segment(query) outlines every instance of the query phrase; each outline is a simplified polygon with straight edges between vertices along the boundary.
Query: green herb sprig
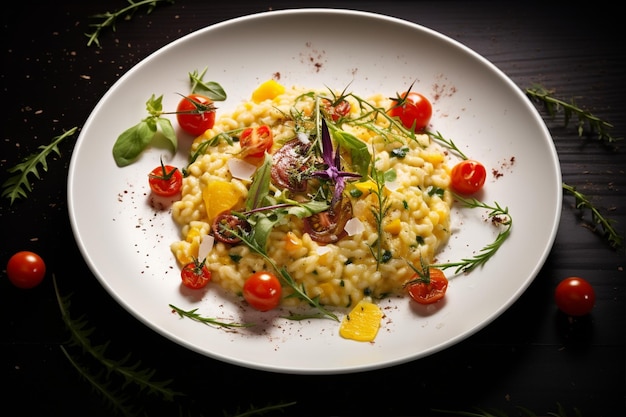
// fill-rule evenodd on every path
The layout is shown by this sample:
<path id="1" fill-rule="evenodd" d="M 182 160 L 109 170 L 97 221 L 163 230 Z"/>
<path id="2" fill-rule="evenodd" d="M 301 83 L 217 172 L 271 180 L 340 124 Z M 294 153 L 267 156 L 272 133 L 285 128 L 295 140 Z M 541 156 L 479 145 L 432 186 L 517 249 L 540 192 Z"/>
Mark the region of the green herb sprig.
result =
<path id="1" fill-rule="evenodd" d="M 590 210 L 593 223 L 594 223 L 600 227 L 599 231 L 602 236 L 606 238 L 611 246 L 616 249 L 623 245 L 623 237 L 613 228 L 614 221 L 603 216 L 599 210 L 590 200 L 587 196 L 580 192 L 573 186 L 563 183 L 563 189 L 575 197 L 575 207 L 581 210 L 586 209 Z"/>
<path id="2" fill-rule="evenodd" d="M 496 202 L 490 205 L 473 198 L 466 198 L 455 194 L 455 199 L 459 201 L 463 206 L 470 208 L 481 208 L 489 210 L 488 216 L 493 224 L 505 227 L 499 232 L 494 241 L 488 244 L 480 250 L 476 256 L 469 258 L 465 258 L 457 262 L 434 264 L 428 266 L 441 269 L 456 268 L 455 274 L 462 272 L 469 272 L 477 267 L 485 264 L 498 250 L 509 236 L 511 232 L 513 224 L 513 220 L 509 212 L 508 208 L 503 208 Z"/>
<path id="3" fill-rule="evenodd" d="M 225 322 L 219 320 L 215 318 L 206 317 L 197 313 L 198 308 L 186 311 L 182 309 L 171 304 L 168 306 L 173 309 L 181 318 L 186 317 L 195 321 L 208 325 L 220 327 L 229 329 L 236 328 L 242 328 L 255 326 L 255 323 L 247 323 Z"/>
<path id="4" fill-rule="evenodd" d="M 145 0 L 139 1 L 127 0 L 129 5 L 114 12 L 107 12 L 91 16 L 91 18 L 100 20 L 98 23 L 89 24 L 89 27 L 95 28 L 93 32 L 84 34 L 89 38 L 87 46 L 94 44 L 99 47 L 101 47 L 99 37 L 102 31 L 107 28 L 111 28 L 115 32 L 118 19 L 131 20 L 135 12 L 142 6 L 147 5 L 148 7 L 146 13 L 150 14 L 159 3 L 168 3 L 173 4 L 174 0 Z"/>
<path id="5" fill-rule="evenodd" d="M 579 137 L 584 136 L 586 126 L 591 133 L 596 133 L 599 140 L 614 143 L 623 139 L 613 137 L 610 131 L 613 127 L 613 125 L 588 111 L 581 108 L 574 103 L 574 101 L 568 102 L 553 96 L 553 91 L 548 90 L 540 85 L 536 85 L 525 89 L 526 95 L 535 103 L 543 104 L 543 106 L 550 116 L 554 118 L 559 111 L 563 110 L 565 126 L 567 126 L 574 115 L 578 117 L 577 129 Z"/>
<path id="6" fill-rule="evenodd" d="M 38 148 L 40 152 L 31 155 L 18 164 L 8 169 L 8 172 L 15 175 L 10 176 L 2 185 L 2 197 L 6 197 L 10 199 L 10 205 L 17 199 L 22 198 L 26 198 L 28 192 L 32 191 L 32 187 L 29 180 L 29 173 L 39 179 L 41 178 L 39 168 L 40 166 L 46 173 L 48 169 L 47 158 L 51 153 L 55 153 L 60 156 L 59 144 L 68 137 L 74 135 L 78 128 L 74 127 L 66 132 L 54 138 L 50 144 L 46 145 L 42 145 Z"/>

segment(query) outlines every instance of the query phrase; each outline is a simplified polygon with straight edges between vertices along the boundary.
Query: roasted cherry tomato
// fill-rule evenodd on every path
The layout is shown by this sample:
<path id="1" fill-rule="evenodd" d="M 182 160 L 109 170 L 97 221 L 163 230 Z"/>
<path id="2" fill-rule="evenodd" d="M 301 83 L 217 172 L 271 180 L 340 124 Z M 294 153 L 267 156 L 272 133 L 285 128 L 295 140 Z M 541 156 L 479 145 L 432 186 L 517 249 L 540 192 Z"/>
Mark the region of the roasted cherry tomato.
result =
<path id="1" fill-rule="evenodd" d="M 297 192 L 305 191 L 307 187 L 307 180 L 299 175 L 307 169 L 308 153 L 311 145 L 296 138 L 287 142 L 273 154 L 273 162 L 271 168 L 271 180 L 277 187 Z"/>
<path id="2" fill-rule="evenodd" d="M 468 195 L 478 192 L 483 186 L 486 179 L 486 169 L 480 162 L 469 159 L 458 163 L 451 169 L 451 186 L 457 193 Z"/>
<path id="3" fill-rule="evenodd" d="M 578 277 L 568 277 L 560 282 L 557 286 L 555 292 L 555 301 L 557 306 L 561 311 L 570 316 L 583 316 L 590 313 L 595 304 L 595 291 L 589 282 L 582 278 Z"/>
<path id="4" fill-rule="evenodd" d="M 329 99 L 325 98 L 320 101 L 327 116 L 331 118 L 335 122 L 341 118 L 346 117 L 350 113 L 351 107 L 350 103 L 346 100 L 342 98 L 337 98 L 334 102 Z"/>
<path id="5" fill-rule="evenodd" d="M 178 194 L 182 188 L 183 177 L 181 172 L 176 167 L 168 165 L 164 165 L 161 161 L 161 165 L 152 170 L 149 175 L 149 185 L 152 191 L 157 195 L 166 197 Z"/>
<path id="6" fill-rule="evenodd" d="M 176 115 L 178 123 L 182 129 L 191 134 L 197 136 L 202 134 L 207 130 L 214 126 L 215 118 L 215 108 L 211 99 L 203 95 L 193 93 L 184 97 L 180 101 L 177 107 L 177 113 Z"/>
<path id="7" fill-rule="evenodd" d="M 428 271 L 428 277 L 421 276 L 417 274 L 407 283 L 406 288 L 411 298 L 415 301 L 421 304 L 432 304 L 442 299 L 445 295 L 448 285 L 448 281 L 442 270 L 434 268 L 430 268 Z"/>
<path id="8" fill-rule="evenodd" d="M 231 231 L 235 231 L 238 233 L 248 233 L 251 229 L 250 224 L 244 219 L 227 210 L 217 215 L 212 224 L 213 235 L 218 241 L 229 244 L 237 244 L 242 240 L 235 234 Z"/>
<path id="9" fill-rule="evenodd" d="M 28 289 L 32 288 L 40 284 L 44 277 L 46 272 L 46 266 L 42 258 L 36 253 L 29 251 L 21 251 L 14 254 L 9 260 L 7 266 L 7 275 L 12 284 L 19 288 Z"/>
<path id="10" fill-rule="evenodd" d="M 407 129 L 418 132 L 425 129 L 429 124 L 432 114 L 432 106 L 429 100 L 423 95 L 416 92 L 408 91 L 393 99 L 393 106 L 388 110 L 388 114 L 392 117 L 397 117 Z"/>
<path id="11" fill-rule="evenodd" d="M 348 199 L 344 199 L 337 203 L 334 208 L 318 213 L 312 215 L 304 219 L 304 231 L 310 235 L 311 239 L 319 243 L 335 243 L 347 235 L 345 228 L 346 223 L 353 217 L 352 205 Z"/>
<path id="12" fill-rule="evenodd" d="M 245 282 L 243 288 L 243 295 L 245 300 L 254 308 L 260 311 L 268 311 L 277 307 L 280 303 L 282 295 L 282 288 L 279 279 L 273 274 L 262 270 L 251 275 Z"/>
<path id="13" fill-rule="evenodd" d="M 250 127 L 245 129 L 240 136 L 241 156 L 259 157 L 264 155 L 266 151 L 269 151 L 273 145 L 273 134 L 269 126 L 265 125 Z"/>
<path id="14" fill-rule="evenodd" d="M 206 259 L 201 262 L 194 258 L 193 261 L 186 264 L 181 271 L 182 284 L 191 289 L 200 289 L 206 286 L 210 282 L 212 275 L 211 271 L 207 267 L 205 263 Z"/>

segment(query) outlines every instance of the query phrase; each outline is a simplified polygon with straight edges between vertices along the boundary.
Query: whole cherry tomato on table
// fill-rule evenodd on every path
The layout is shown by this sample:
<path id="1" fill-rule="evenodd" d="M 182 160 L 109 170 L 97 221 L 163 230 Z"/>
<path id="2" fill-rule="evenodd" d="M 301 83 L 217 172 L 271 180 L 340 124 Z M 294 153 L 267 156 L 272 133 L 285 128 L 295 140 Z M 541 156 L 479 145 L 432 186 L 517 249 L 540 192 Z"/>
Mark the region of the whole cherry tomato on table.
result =
<path id="1" fill-rule="evenodd" d="M 468 159 L 460 162 L 453 167 L 451 171 L 451 186 L 457 193 L 468 195 L 478 192 L 483 186 L 486 179 L 486 170 L 483 164 L 474 160 Z"/>
<path id="2" fill-rule="evenodd" d="M 181 191 L 183 179 L 182 173 L 176 167 L 168 165 L 164 165 L 161 161 L 161 165 L 152 170 L 149 175 L 149 185 L 152 191 L 157 195 L 166 197 L 175 195 Z"/>
<path id="3" fill-rule="evenodd" d="M 430 268 L 428 271 L 428 277 L 417 274 L 406 284 L 406 288 L 411 298 L 415 301 L 421 304 L 432 304 L 442 299 L 445 295 L 448 285 L 448 280 L 442 270 L 434 268 Z"/>
<path id="4" fill-rule="evenodd" d="M 393 99 L 393 105 L 387 112 L 389 116 L 398 118 L 406 128 L 416 132 L 424 130 L 429 124 L 432 114 L 432 106 L 429 100 L 423 95 L 416 92 L 409 91 L 404 93 Z"/>
<path id="5" fill-rule="evenodd" d="M 186 264 L 181 271 L 181 277 L 183 285 L 192 289 L 200 289 L 206 286 L 210 281 L 212 277 L 212 273 L 205 264 L 206 258 L 201 262 L 197 259 L 194 258 L 193 261 Z"/>
<path id="6" fill-rule="evenodd" d="M 215 108 L 212 100 L 204 95 L 193 93 L 181 99 L 177 107 L 176 115 L 178 123 L 182 129 L 191 134 L 198 136 L 214 126 L 215 118 Z"/>
<path id="7" fill-rule="evenodd" d="M 244 129 L 240 136 L 240 144 L 242 152 L 242 156 L 259 157 L 264 155 L 266 151 L 269 151 L 273 145 L 273 134 L 269 126 L 265 125 L 251 127 Z"/>
<path id="8" fill-rule="evenodd" d="M 559 309 L 564 313 L 571 316 L 583 316 L 591 312 L 595 304 L 595 291 L 589 282 L 582 278 L 578 277 L 568 277 L 560 282 L 557 286 L 555 292 L 555 301 Z"/>
<path id="9" fill-rule="evenodd" d="M 262 270 L 251 275 L 245 282 L 243 288 L 243 295 L 245 300 L 255 309 L 261 311 L 268 311 L 274 309 L 279 305 L 282 295 L 282 288 L 279 279 L 273 274 Z"/>
<path id="10" fill-rule="evenodd" d="M 12 284 L 19 288 L 26 289 L 32 288 L 40 284 L 44 277 L 46 272 L 46 265 L 42 258 L 36 253 L 29 251 L 21 251 L 14 254 L 9 260 L 7 266 L 7 275 Z"/>

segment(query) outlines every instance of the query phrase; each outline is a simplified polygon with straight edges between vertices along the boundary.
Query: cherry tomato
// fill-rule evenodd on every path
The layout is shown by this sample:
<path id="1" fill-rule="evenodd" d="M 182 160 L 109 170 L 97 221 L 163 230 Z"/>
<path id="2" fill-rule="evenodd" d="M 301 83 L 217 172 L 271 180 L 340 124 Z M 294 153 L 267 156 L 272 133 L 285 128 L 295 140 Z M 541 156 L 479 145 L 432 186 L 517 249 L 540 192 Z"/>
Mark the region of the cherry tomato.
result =
<path id="1" fill-rule="evenodd" d="M 445 295 L 448 285 L 448 281 L 442 270 L 434 268 L 429 268 L 429 280 L 416 274 L 411 280 L 406 287 L 411 298 L 415 301 L 421 304 L 432 304 L 442 299 Z"/>
<path id="2" fill-rule="evenodd" d="M 217 240 L 227 244 L 238 244 L 241 240 L 238 236 L 231 232 L 231 230 L 237 231 L 237 233 L 248 233 L 251 229 L 250 224 L 244 219 L 232 213 L 231 211 L 227 210 L 217 215 L 212 224 L 213 235 Z"/>
<path id="3" fill-rule="evenodd" d="M 16 287 L 24 289 L 30 289 L 40 284 L 44 277 L 46 272 L 46 266 L 42 258 L 36 253 L 29 251 L 21 251 L 14 254 L 9 260 L 7 266 L 7 274 L 9 279 Z"/>
<path id="4" fill-rule="evenodd" d="M 323 108 L 326 114 L 335 122 L 341 118 L 346 116 L 350 113 L 351 107 L 350 103 L 346 99 L 340 98 L 333 102 L 329 99 L 325 98 L 322 101 Z"/>
<path id="5" fill-rule="evenodd" d="M 205 264 L 206 259 L 201 262 L 194 258 L 193 261 L 186 264 L 181 271 L 182 284 L 191 289 L 200 289 L 206 286 L 209 282 L 211 280 L 212 274 Z"/>
<path id="6" fill-rule="evenodd" d="M 243 288 L 243 295 L 245 300 L 254 308 L 260 311 L 268 311 L 274 309 L 279 305 L 282 295 L 282 288 L 279 279 L 273 274 L 262 270 L 251 275 L 245 282 Z"/>
<path id="7" fill-rule="evenodd" d="M 270 150 L 273 145 L 273 134 L 268 125 L 262 125 L 261 126 L 249 127 L 242 132 L 240 136 L 240 143 L 242 156 L 258 157 L 263 156 L 265 152 Z"/>
<path id="8" fill-rule="evenodd" d="M 312 144 L 303 142 L 296 138 L 287 142 L 273 154 L 273 162 L 271 168 L 271 178 L 273 183 L 278 187 L 296 192 L 301 192 L 306 190 L 307 186 L 307 180 L 298 174 L 307 170 L 308 153 Z"/>
<path id="9" fill-rule="evenodd" d="M 340 240 L 347 235 L 345 228 L 346 223 L 353 217 L 352 205 L 348 199 L 344 199 L 336 204 L 334 208 L 318 213 L 312 215 L 304 219 L 304 231 L 310 235 L 311 239 L 319 243 L 334 243 Z"/>
<path id="10" fill-rule="evenodd" d="M 557 286 L 555 292 L 555 301 L 559 309 L 566 314 L 570 316 L 583 316 L 590 313 L 595 303 L 595 291 L 589 282 L 582 278 L 578 277 L 568 277 L 560 282 Z"/>
<path id="11" fill-rule="evenodd" d="M 214 126 L 215 118 L 215 108 L 211 99 L 203 95 L 194 93 L 182 98 L 177 107 L 177 120 L 181 128 L 190 134 L 198 136 Z"/>
<path id="12" fill-rule="evenodd" d="M 429 123 L 432 115 L 432 106 L 429 100 L 423 95 L 416 92 L 409 91 L 404 93 L 393 99 L 393 104 L 387 113 L 392 117 L 397 117 L 407 129 L 414 131 L 420 131 L 425 129 Z"/>
<path id="13" fill-rule="evenodd" d="M 451 186 L 458 193 L 467 195 L 476 193 L 482 188 L 486 179 L 486 169 L 480 162 L 469 159 L 460 162 L 453 167 L 451 171 Z"/>
<path id="14" fill-rule="evenodd" d="M 165 165 L 162 164 L 152 170 L 149 175 L 149 185 L 152 191 L 157 195 L 166 197 L 176 195 L 181 191 L 183 179 L 182 173 L 175 166 Z"/>

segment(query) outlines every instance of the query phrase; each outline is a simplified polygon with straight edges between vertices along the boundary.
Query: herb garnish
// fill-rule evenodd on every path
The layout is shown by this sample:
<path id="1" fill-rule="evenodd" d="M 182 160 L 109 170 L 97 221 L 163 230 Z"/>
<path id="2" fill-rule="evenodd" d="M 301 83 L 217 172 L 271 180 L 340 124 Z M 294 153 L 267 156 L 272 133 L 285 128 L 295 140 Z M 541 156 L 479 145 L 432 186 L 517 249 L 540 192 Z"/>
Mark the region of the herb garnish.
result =
<path id="1" fill-rule="evenodd" d="M 216 326 L 229 329 L 234 328 L 251 327 L 256 324 L 250 323 L 246 323 L 224 322 L 219 320 L 215 318 L 205 317 L 197 313 L 197 308 L 190 310 L 186 311 L 182 309 L 171 304 L 168 306 L 173 309 L 181 318 L 186 317 L 198 322 L 208 325 Z"/>
<path id="2" fill-rule="evenodd" d="M 8 169 L 8 172 L 15 175 L 10 176 L 2 185 L 2 197 L 6 197 L 10 199 L 10 205 L 17 199 L 27 197 L 27 192 L 33 191 L 28 177 L 30 173 L 40 180 L 39 165 L 44 171 L 48 171 L 47 159 L 48 155 L 54 152 L 59 156 L 61 156 L 58 146 L 60 142 L 72 135 L 78 130 L 76 126 L 66 132 L 54 138 L 49 145 L 43 145 L 39 146 L 40 152 L 36 154 L 33 154 L 26 158 L 20 163 Z"/>
<path id="3" fill-rule="evenodd" d="M 429 267 L 443 269 L 456 267 L 455 273 L 468 272 L 479 266 L 483 265 L 494 255 L 511 233 L 513 222 L 512 218 L 507 208 L 503 208 L 495 201 L 492 206 L 473 198 L 466 198 L 458 195 L 454 195 L 455 199 L 468 208 L 481 208 L 489 210 L 488 215 L 492 223 L 498 226 L 504 226 L 504 230 L 500 231 L 494 241 L 482 248 L 477 255 L 471 258 L 465 258 L 457 262 L 434 264 L 429 265 Z"/>
<path id="4" fill-rule="evenodd" d="M 124 8 L 118 10 L 112 13 L 107 11 L 107 12 L 90 16 L 93 18 L 102 20 L 98 23 L 88 25 L 95 28 L 94 32 L 85 34 L 89 39 L 87 43 L 87 46 L 94 44 L 100 47 L 99 36 L 102 30 L 110 26 L 114 32 L 116 29 L 115 23 L 119 18 L 124 17 L 124 20 L 130 20 L 138 8 L 145 5 L 149 6 L 146 13 L 150 14 L 159 3 L 165 2 L 173 4 L 174 0 L 143 0 L 135 2 L 132 0 L 127 1 L 131 4 Z"/>

